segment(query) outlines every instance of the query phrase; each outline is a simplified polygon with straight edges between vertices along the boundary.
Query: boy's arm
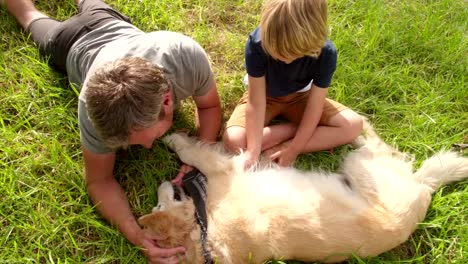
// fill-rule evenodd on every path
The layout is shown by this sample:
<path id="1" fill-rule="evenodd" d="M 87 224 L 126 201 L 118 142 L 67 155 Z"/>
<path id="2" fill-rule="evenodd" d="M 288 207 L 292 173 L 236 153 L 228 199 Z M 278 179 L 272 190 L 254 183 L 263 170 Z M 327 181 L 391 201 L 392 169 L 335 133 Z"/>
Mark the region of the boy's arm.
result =
<path id="1" fill-rule="evenodd" d="M 246 106 L 246 128 L 247 148 L 246 152 L 248 164 L 245 164 L 245 168 L 249 168 L 251 166 L 257 161 L 261 151 L 266 105 L 266 81 L 264 76 L 256 78 L 249 75 L 248 78 L 248 98 Z"/>
<path id="2" fill-rule="evenodd" d="M 215 81 L 213 81 L 209 90 L 205 95 L 201 96 L 193 96 L 196 106 L 196 124 L 198 137 L 203 141 L 209 143 L 215 142 L 219 133 L 220 128 L 221 124 L 221 105 Z"/>
<path id="3" fill-rule="evenodd" d="M 321 117 L 325 100 L 328 90 L 327 88 L 322 88 L 312 85 L 309 95 L 306 107 L 304 111 L 302 119 L 299 125 L 295 135 L 288 147 L 287 146 L 286 152 L 281 155 L 282 156 L 279 160 L 279 164 L 285 166 L 289 166 L 301 152 L 304 145 L 309 141 L 317 126 Z"/>

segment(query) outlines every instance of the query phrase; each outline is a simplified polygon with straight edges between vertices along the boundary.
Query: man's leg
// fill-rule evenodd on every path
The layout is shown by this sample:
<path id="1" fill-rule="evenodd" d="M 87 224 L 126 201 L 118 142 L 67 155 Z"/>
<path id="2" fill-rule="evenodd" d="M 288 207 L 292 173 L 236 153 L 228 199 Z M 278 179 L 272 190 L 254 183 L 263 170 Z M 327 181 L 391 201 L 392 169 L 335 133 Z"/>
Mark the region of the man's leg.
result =
<path id="1" fill-rule="evenodd" d="M 31 0 L 6 0 L 2 5 L 6 7 L 7 11 L 16 18 L 17 22 L 22 26 L 25 32 L 30 33 L 32 39 L 38 47 L 41 54 L 46 57 L 50 57 L 56 52 L 52 44 L 54 40 L 53 36 L 57 29 L 61 24 L 61 22 L 49 17 L 37 10 Z M 65 72 L 65 69 L 58 69 Z M 53 64 L 50 60 L 49 63 Z"/>
<path id="2" fill-rule="evenodd" d="M 47 16 L 36 9 L 32 1 L 30 0 L 4 0 L 4 4 L 7 10 L 11 15 L 15 17 L 17 21 L 22 27 L 22 28 L 26 30 L 31 22 L 32 21 L 39 18 L 47 18 Z"/>

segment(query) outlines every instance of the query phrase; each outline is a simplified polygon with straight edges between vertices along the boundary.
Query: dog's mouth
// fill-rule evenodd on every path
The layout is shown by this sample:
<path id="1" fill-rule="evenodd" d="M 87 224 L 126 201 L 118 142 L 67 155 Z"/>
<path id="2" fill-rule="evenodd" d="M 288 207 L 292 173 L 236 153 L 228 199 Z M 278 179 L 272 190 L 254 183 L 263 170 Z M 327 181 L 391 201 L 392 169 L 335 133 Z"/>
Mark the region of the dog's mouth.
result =
<path id="1" fill-rule="evenodd" d="M 177 201 L 182 201 L 183 192 L 181 188 L 174 184 L 172 184 L 173 192 L 173 199 Z"/>

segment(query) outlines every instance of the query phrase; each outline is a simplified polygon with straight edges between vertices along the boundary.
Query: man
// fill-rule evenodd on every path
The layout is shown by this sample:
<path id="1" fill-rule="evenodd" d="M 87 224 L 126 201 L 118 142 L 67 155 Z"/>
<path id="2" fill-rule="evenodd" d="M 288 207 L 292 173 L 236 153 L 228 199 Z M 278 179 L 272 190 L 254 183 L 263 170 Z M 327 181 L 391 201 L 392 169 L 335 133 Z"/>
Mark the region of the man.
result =
<path id="1" fill-rule="evenodd" d="M 79 10 L 78 14 L 62 22 L 53 19 L 38 11 L 31 0 L 3 0 L 2 4 L 24 29 L 29 32 L 43 55 L 49 58 L 49 63 L 56 69 L 67 73 L 71 84 L 81 89 L 78 106 L 78 113 L 87 187 L 90 196 L 100 213 L 112 224 L 117 227 L 130 242 L 137 246 L 141 246 L 150 263 L 178 263 L 178 257 L 184 252 L 185 248 L 164 249 L 158 248 L 154 237 L 149 237 L 138 225 L 132 213 L 126 196 L 118 182 L 114 179 L 113 170 L 116 157 L 115 149 L 132 145 L 141 145 L 147 148 L 151 148 L 153 141 L 163 135 L 172 126 L 173 110 L 182 99 L 192 96 L 196 105 L 198 134 L 201 140 L 208 142 L 215 141 L 220 128 L 221 116 L 220 102 L 211 68 L 204 50 L 191 38 L 172 32 L 163 31 L 144 33 L 130 23 L 129 19 L 116 11 L 100 0 L 75 0 Z M 175 180 L 179 184 L 181 177 L 192 168 L 184 164 Z"/>

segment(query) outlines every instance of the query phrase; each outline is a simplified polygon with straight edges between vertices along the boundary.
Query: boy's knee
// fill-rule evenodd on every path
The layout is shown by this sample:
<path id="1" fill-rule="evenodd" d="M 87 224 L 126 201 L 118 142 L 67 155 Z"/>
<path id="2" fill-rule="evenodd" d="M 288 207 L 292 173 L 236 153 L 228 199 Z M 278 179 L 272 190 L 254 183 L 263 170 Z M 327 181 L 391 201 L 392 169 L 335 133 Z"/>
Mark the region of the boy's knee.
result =
<path id="1" fill-rule="evenodd" d="M 351 139 L 353 140 L 359 136 L 362 132 L 363 131 L 363 127 L 364 121 L 362 116 L 354 112 L 353 111 L 351 115 L 350 113 L 347 117 L 347 130 L 349 133 Z"/>
<path id="2" fill-rule="evenodd" d="M 224 145 L 227 150 L 234 153 L 239 153 L 241 149 L 245 149 L 246 147 L 246 137 L 245 128 L 237 126 L 233 126 L 226 129 L 224 133 L 222 138 L 223 142 Z"/>
<path id="3" fill-rule="evenodd" d="M 333 117 L 336 125 L 341 128 L 344 133 L 349 140 L 350 141 L 354 140 L 356 138 L 362 133 L 363 129 L 363 117 L 357 113 L 349 109 L 344 110 L 340 112 L 340 113 Z"/>

